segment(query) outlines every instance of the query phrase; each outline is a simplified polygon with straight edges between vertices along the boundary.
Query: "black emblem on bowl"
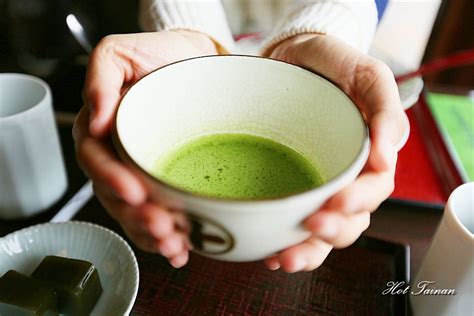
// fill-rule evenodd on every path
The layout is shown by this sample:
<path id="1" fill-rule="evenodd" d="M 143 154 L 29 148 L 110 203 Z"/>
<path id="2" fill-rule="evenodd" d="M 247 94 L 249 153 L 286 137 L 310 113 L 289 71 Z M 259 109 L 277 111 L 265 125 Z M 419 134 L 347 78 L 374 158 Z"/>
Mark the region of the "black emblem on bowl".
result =
<path id="1" fill-rule="evenodd" d="M 229 252 L 234 246 L 234 239 L 230 233 L 221 225 L 214 221 L 209 219 L 194 215 L 188 214 L 188 218 L 192 228 L 190 235 L 190 239 L 196 252 L 204 254 L 223 254 Z"/>

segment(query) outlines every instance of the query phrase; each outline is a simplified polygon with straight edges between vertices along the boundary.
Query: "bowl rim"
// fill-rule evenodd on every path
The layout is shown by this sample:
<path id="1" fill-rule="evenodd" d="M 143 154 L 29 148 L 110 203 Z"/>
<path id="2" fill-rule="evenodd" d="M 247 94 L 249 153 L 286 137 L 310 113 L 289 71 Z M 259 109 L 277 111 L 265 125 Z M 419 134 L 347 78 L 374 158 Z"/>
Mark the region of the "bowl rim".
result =
<path id="1" fill-rule="evenodd" d="M 120 98 L 117 108 L 115 109 L 111 132 L 112 143 L 119 157 L 124 161 L 129 163 L 148 179 L 154 183 L 174 192 L 192 199 L 198 199 L 202 201 L 241 204 L 243 205 L 283 201 L 315 194 L 327 191 L 332 192 L 338 191 L 352 179 L 351 175 L 355 173 L 355 177 L 360 173 L 367 161 L 371 145 L 369 129 L 360 109 L 348 95 L 330 80 L 320 74 L 316 73 L 305 68 L 285 61 L 259 56 L 240 54 L 230 54 L 228 55 L 208 55 L 189 58 L 170 63 L 156 69 L 147 74 L 132 84 Z M 117 118 L 124 99 L 132 89 L 144 79 L 153 74 L 165 68 L 190 61 L 210 58 L 242 58 L 261 59 L 270 62 L 279 63 L 291 67 L 297 71 L 302 71 L 306 73 L 320 78 L 345 97 L 354 107 L 357 111 L 359 119 L 363 122 L 365 135 L 359 151 L 348 167 L 339 174 L 321 185 L 311 189 L 299 192 L 271 198 L 245 199 L 233 199 L 214 197 L 190 192 L 173 185 L 167 183 L 155 177 L 148 172 L 133 159 L 126 149 L 120 137 L 118 130 Z"/>
<path id="2" fill-rule="evenodd" d="M 123 245 L 125 250 L 132 262 L 134 271 L 133 276 L 133 293 L 130 300 L 125 308 L 124 315 L 128 315 L 131 311 L 135 303 L 138 292 L 140 276 L 139 271 L 138 263 L 135 255 L 132 249 L 128 243 L 120 235 L 108 228 L 101 226 L 97 224 L 83 221 L 69 221 L 65 222 L 60 222 L 54 223 L 50 222 L 42 223 L 26 227 L 10 233 L 0 238 L 0 245 L 4 241 L 18 234 L 24 234 L 29 231 L 47 228 L 47 227 L 64 226 L 74 225 L 77 226 L 87 226 L 94 229 L 105 232 L 110 235 Z"/>

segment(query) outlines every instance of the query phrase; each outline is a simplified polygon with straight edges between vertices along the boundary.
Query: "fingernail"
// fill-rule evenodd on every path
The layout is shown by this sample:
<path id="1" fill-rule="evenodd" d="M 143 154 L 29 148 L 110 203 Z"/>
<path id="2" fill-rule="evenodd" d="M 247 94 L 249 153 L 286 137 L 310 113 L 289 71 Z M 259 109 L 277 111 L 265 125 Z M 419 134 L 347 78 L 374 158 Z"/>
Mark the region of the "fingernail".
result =
<path id="1" fill-rule="evenodd" d="M 167 257 L 171 257 L 174 256 L 179 253 L 183 252 L 184 249 L 185 251 L 185 243 L 184 239 L 180 236 L 171 234 L 167 237 L 164 238 L 160 243 L 160 250 L 164 250 L 163 254 Z"/>
<path id="2" fill-rule="evenodd" d="M 129 186 L 128 190 L 124 191 L 120 196 L 122 196 L 122 199 L 132 206 L 136 206 L 140 205 L 145 202 L 147 197 L 146 195 L 140 187 L 134 186 Z"/>
<path id="3" fill-rule="evenodd" d="M 177 269 L 182 268 L 185 264 L 186 263 L 176 262 L 172 261 L 174 260 L 170 260 L 169 262 L 171 265 L 172 266 Z"/>
<path id="4" fill-rule="evenodd" d="M 306 260 L 305 260 L 302 258 L 297 258 L 293 266 L 289 269 L 288 270 L 289 273 L 297 272 L 303 270 L 306 266 Z"/>
<path id="5" fill-rule="evenodd" d="M 169 262 L 173 267 L 178 269 L 184 267 L 188 261 L 189 257 L 187 252 L 184 252 L 170 259 Z"/>
<path id="6" fill-rule="evenodd" d="M 172 268 L 178 269 L 182 268 L 184 265 L 179 264 L 169 263 L 174 267 Z"/>
<path id="7" fill-rule="evenodd" d="M 267 264 L 268 269 L 273 270 L 271 271 L 275 271 L 279 269 L 280 267 L 280 263 L 278 262 L 274 262 L 276 263 Z"/>

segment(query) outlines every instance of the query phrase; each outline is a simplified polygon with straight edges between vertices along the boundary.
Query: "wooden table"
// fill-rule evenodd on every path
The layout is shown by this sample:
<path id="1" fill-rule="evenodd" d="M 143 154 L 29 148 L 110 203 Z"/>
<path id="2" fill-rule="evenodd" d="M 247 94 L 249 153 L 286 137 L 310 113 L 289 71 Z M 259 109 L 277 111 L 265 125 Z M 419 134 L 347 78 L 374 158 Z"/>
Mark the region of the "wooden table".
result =
<path id="1" fill-rule="evenodd" d="M 381 298 L 380 291 L 388 280 L 380 281 L 376 284 L 356 284 L 355 289 L 345 290 L 345 285 L 357 282 L 357 274 L 363 274 L 368 279 L 384 272 L 385 267 L 383 255 L 363 253 L 359 248 L 350 247 L 344 250 L 333 251 L 321 268 L 310 274 L 304 272 L 291 275 L 280 272 L 272 272 L 265 269 L 262 263 L 222 263 L 192 254 L 189 266 L 179 270 L 172 269 L 163 258 L 134 249 L 137 255 L 141 273 L 139 293 L 132 315 L 172 315 L 192 313 L 199 314 L 207 312 L 203 306 L 212 306 L 207 310 L 208 314 L 230 314 L 241 313 L 267 315 L 296 315 L 315 314 L 328 315 L 394 314 L 385 309 L 394 304 Z M 370 236 L 411 246 L 411 276 L 415 275 L 427 250 L 442 213 L 439 209 L 423 208 L 387 201 L 373 214 L 371 226 L 364 234 Z M 86 180 L 76 164 L 70 127 L 61 127 L 61 137 L 71 190 L 59 203 L 41 215 L 25 221 L 0 221 L 0 237 L 20 228 L 47 221 L 56 213 L 58 209 Z M 85 220 L 97 223 L 122 233 L 120 228 L 106 213 L 94 197 L 74 219 Z M 368 261 L 378 266 L 377 271 L 370 270 L 367 266 Z M 322 299 L 311 300 L 314 296 Z"/>

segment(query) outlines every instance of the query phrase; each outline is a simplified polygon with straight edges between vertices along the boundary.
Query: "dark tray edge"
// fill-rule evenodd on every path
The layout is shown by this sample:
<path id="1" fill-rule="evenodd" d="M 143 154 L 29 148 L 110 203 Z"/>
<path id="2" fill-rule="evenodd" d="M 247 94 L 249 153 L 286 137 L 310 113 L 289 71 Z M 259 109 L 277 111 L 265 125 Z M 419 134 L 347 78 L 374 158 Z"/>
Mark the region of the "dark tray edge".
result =
<path id="1" fill-rule="evenodd" d="M 395 262 L 395 277 L 396 281 L 403 281 L 407 286 L 410 281 L 410 246 L 408 245 L 397 243 L 390 241 L 368 236 L 361 236 L 354 244 L 354 246 L 369 249 L 375 251 L 393 254 Z M 394 306 L 393 315 L 407 316 L 409 311 L 408 294 L 403 295 L 396 295 L 394 298 L 395 302 Z"/>

